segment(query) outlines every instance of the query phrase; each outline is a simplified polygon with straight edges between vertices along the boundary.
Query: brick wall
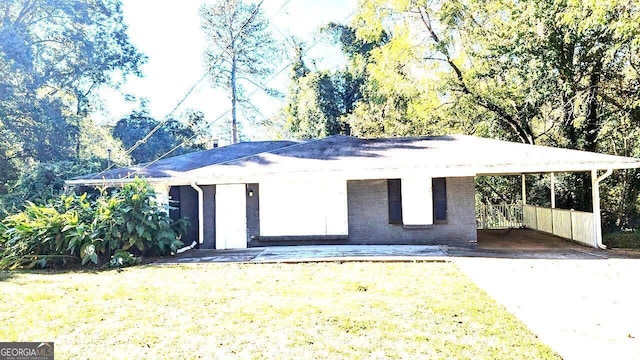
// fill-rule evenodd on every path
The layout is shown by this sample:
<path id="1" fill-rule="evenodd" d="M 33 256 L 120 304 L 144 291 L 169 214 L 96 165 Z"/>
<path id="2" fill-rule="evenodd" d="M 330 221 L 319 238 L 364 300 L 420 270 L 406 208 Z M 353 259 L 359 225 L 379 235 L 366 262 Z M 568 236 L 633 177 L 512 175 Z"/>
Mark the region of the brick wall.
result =
<path id="1" fill-rule="evenodd" d="M 473 246 L 477 240 L 477 232 L 475 219 L 474 182 L 473 177 L 446 178 L 447 194 L 447 224 L 434 224 L 431 228 L 406 229 L 401 225 L 389 224 L 388 217 L 388 197 L 386 180 L 362 180 L 348 181 L 347 187 L 348 199 L 349 243 L 356 244 L 437 244 L 464 246 Z"/>
<path id="2" fill-rule="evenodd" d="M 247 224 L 247 244 L 251 243 L 251 236 L 260 236 L 260 225 L 259 190 L 259 184 L 255 183 L 247 184 L 246 208 Z M 253 190 L 253 196 L 249 196 L 249 190 Z"/>
<path id="3" fill-rule="evenodd" d="M 200 248 L 207 249 L 211 249 L 215 248 L 216 231 L 215 222 L 215 213 L 216 209 L 215 204 L 216 185 L 203 185 L 199 187 L 203 190 L 203 211 L 204 209 L 203 216 L 204 223 L 203 234 L 203 242 L 200 246 Z M 195 206 L 198 206 L 197 201 Z"/>

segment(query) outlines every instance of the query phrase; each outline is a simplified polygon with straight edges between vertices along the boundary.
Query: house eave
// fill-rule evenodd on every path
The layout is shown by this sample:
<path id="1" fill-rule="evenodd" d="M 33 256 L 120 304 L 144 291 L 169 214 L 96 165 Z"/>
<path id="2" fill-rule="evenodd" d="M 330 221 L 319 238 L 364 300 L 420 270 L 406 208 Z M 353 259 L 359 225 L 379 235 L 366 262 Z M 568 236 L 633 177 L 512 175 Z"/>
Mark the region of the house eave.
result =
<path id="1" fill-rule="evenodd" d="M 248 170 L 216 172 L 159 178 L 146 178 L 151 184 L 165 184 L 171 186 L 186 186 L 194 182 L 204 185 L 243 183 L 257 183 L 262 179 L 275 178 L 285 176 L 289 178 L 306 179 L 311 178 L 316 179 L 320 178 L 352 180 L 362 180 L 392 178 L 401 178 L 407 176 L 423 175 L 431 177 L 457 177 L 498 176 L 528 174 L 550 173 L 589 172 L 594 170 L 623 169 L 629 169 L 640 168 L 640 162 L 631 162 L 627 163 L 614 163 L 608 164 L 600 163 L 560 164 L 507 164 L 495 166 L 482 166 L 466 165 L 435 167 L 427 166 L 349 169 L 336 168 L 330 169 L 301 169 L 297 170 L 265 171 L 261 169 L 254 171 Z M 86 179 L 68 180 L 64 182 L 69 186 L 94 186 L 117 187 L 133 181 L 133 177 L 119 179 Z"/>
<path id="2" fill-rule="evenodd" d="M 105 179 L 74 179 L 65 181 L 65 185 L 70 186 L 79 186 L 102 187 L 118 187 L 131 182 L 136 178 Z M 162 184 L 173 185 L 177 186 L 180 185 L 189 185 L 188 180 L 183 183 L 177 183 L 174 178 L 145 178 L 145 180 L 152 184 Z"/>

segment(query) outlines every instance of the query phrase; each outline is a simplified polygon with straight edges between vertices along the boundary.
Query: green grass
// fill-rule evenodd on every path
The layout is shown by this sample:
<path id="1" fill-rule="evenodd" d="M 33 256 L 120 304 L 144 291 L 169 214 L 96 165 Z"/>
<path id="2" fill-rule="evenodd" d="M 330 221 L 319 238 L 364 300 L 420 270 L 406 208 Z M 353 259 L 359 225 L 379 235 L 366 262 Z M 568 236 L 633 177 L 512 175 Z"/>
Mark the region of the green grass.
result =
<path id="1" fill-rule="evenodd" d="M 519 321 L 477 287 L 451 263 L 314 263 L 290 265 L 226 264 L 209 264 L 193 266 L 143 266 L 122 271 L 92 272 L 18 272 L 0 275 L 0 341 L 55 341 L 56 359 L 78 358 L 171 359 L 216 358 L 329 359 L 352 358 L 380 359 L 384 358 L 481 359 L 538 359 L 559 358 L 552 350 L 542 343 Z"/>

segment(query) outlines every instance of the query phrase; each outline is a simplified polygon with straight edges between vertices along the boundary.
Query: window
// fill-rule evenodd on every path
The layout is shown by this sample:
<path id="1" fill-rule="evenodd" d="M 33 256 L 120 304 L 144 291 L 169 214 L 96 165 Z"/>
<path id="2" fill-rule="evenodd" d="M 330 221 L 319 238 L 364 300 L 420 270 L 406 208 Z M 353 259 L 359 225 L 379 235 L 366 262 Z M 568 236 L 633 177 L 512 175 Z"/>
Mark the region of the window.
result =
<path id="1" fill-rule="evenodd" d="M 438 223 L 447 222 L 447 208 L 446 185 L 446 178 L 432 178 L 433 204 L 434 222 Z"/>
<path id="2" fill-rule="evenodd" d="M 402 224 L 402 206 L 401 183 L 401 179 L 387 179 L 388 191 L 388 199 L 389 221 L 390 224 Z"/>

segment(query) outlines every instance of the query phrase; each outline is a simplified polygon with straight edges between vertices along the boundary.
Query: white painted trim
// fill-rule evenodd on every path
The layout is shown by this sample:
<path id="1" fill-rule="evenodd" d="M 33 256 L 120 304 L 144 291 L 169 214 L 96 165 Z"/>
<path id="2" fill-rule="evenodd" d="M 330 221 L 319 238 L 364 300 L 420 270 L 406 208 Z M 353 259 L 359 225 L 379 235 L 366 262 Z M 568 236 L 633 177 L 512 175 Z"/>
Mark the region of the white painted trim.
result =
<path id="1" fill-rule="evenodd" d="M 275 165 L 272 169 L 257 168 L 253 169 L 231 166 L 221 166 L 206 172 L 202 171 L 198 173 L 178 173 L 174 176 L 169 178 L 145 178 L 152 183 L 163 183 L 173 186 L 188 185 L 194 180 L 200 185 L 230 184 L 245 183 L 258 183 L 264 179 L 273 178 L 284 178 L 302 181 L 321 178 L 334 179 L 356 180 L 379 179 L 426 176 L 431 177 L 469 177 L 478 176 L 532 174 L 555 172 L 587 172 L 593 169 L 627 169 L 640 167 L 640 163 L 622 162 L 603 163 L 585 162 L 580 163 L 514 164 L 506 164 L 481 166 L 470 164 L 463 164 L 452 166 L 440 165 L 398 166 L 363 168 L 349 168 L 349 162 L 344 167 L 290 168 Z M 68 185 L 103 186 L 118 186 L 133 181 L 133 177 L 120 179 L 102 179 L 68 180 L 64 183 Z"/>

